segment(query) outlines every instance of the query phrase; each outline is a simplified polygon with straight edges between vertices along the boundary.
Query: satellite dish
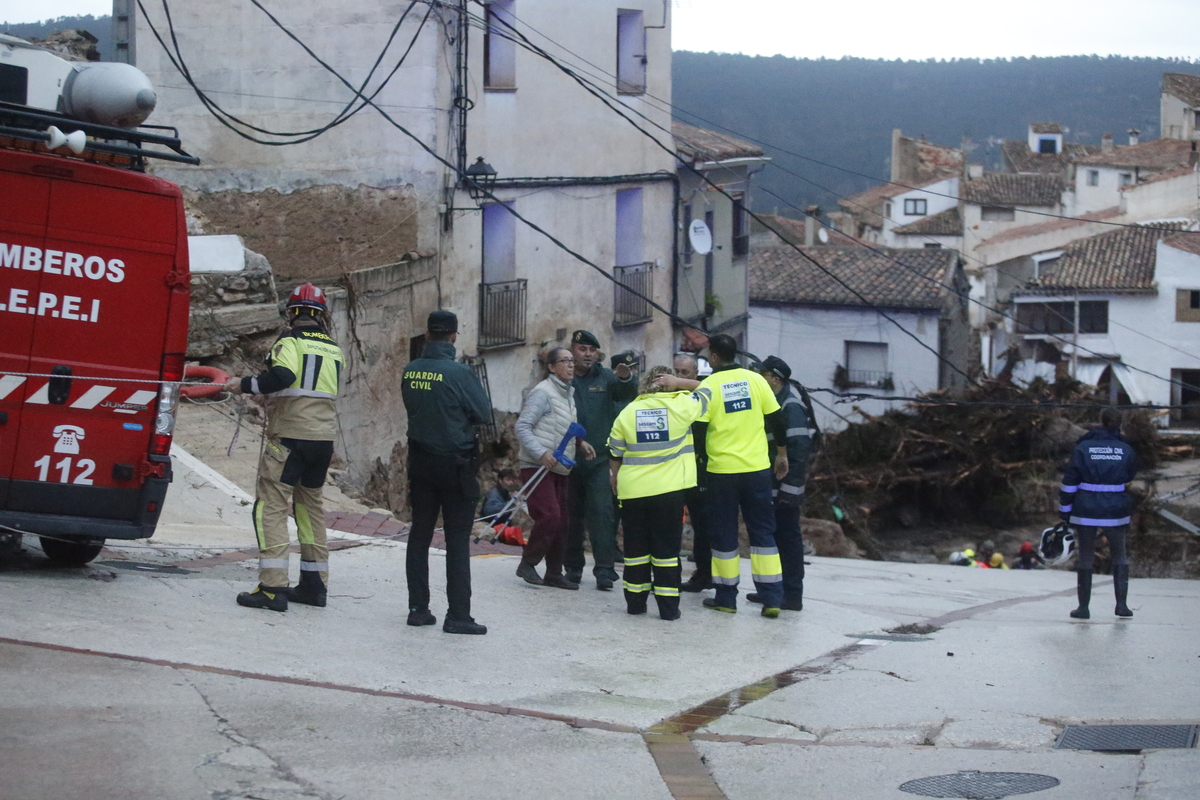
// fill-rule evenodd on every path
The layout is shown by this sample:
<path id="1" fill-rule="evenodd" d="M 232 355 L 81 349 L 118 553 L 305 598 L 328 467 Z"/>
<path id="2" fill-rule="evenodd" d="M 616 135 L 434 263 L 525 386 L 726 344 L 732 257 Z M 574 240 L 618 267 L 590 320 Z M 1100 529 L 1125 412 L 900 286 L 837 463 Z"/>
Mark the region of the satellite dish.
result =
<path id="1" fill-rule="evenodd" d="M 819 229 L 817 234 L 818 238 L 822 244 L 827 244 L 830 238 L 829 234 L 826 228 L 823 227 Z"/>
<path id="2" fill-rule="evenodd" d="M 712 235 L 708 227 L 703 220 L 694 219 L 689 226 L 688 235 L 693 251 L 701 255 L 706 255 L 711 252 L 713 246 Z"/>

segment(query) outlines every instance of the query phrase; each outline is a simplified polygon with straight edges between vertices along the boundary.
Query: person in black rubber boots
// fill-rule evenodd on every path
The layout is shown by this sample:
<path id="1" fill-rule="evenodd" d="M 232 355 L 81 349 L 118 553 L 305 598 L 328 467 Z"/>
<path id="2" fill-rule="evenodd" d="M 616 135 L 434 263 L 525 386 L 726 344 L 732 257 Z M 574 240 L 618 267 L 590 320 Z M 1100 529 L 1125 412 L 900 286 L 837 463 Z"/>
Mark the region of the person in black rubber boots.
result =
<path id="1" fill-rule="evenodd" d="M 443 518 L 446 552 L 448 610 L 442 629 L 448 633 L 483 635 L 488 630 L 470 616 L 471 588 L 469 542 L 475 508 L 479 501 L 477 424 L 491 420 L 491 405 L 477 377 L 469 367 L 454 361 L 458 319 L 451 311 L 437 310 L 428 315 L 426 342 L 421 357 L 408 363 L 402 379 L 402 398 L 408 414 L 408 478 L 413 517 L 406 558 L 406 567 L 409 601 L 408 626 L 436 625 L 436 619 L 429 609 L 428 553 L 439 512 Z"/>
<path id="2" fill-rule="evenodd" d="M 616 538 L 616 510 L 609 478 L 608 459 L 606 454 L 607 436 L 621 408 L 637 396 L 637 383 L 628 364 L 619 364 L 614 372 L 598 363 L 600 343 L 596 336 L 585 330 L 575 330 L 571 336 L 570 353 L 575 362 L 572 382 L 577 420 L 587 431 L 585 439 L 595 455 L 580 457 L 568 480 L 568 525 L 564 566 L 567 580 L 579 584 L 585 564 L 584 543 L 585 527 L 591 544 L 595 564 L 593 570 L 598 590 L 611 590 L 619 576 L 614 567 L 618 553 Z"/>
<path id="3" fill-rule="evenodd" d="M 1088 619 L 1096 541 L 1101 534 L 1108 538 L 1112 558 L 1117 617 L 1133 617 L 1127 605 L 1129 566 L 1126 551 L 1126 539 L 1129 528 L 1131 506 L 1125 486 L 1137 475 L 1136 458 L 1132 447 L 1121 437 L 1121 413 L 1110 406 L 1101 412 L 1101 427 L 1087 433 L 1078 442 L 1069 460 L 1062 482 L 1060 517 L 1075 528 L 1078 549 L 1077 580 L 1078 608 L 1069 614 L 1074 619 Z"/>
<path id="4" fill-rule="evenodd" d="M 773 495 L 776 530 L 775 536 L 782 567 L 784 596 L 781 609 L 799 611 L 803 609 L 804 547 L 800 523 L 801 511 L 804 502 L 806 473 L 812 446 L 811 430 L 813 426 L 799 392 L 790 382 L 791 370 L 788 364 L 777 356 L 769 356 L 762 362 L 761 373 L 774 392 L 786 420 L 787 435 L 788 471 L 783 479 L 774 479 Z M 756 592 L 747 596 L 748 602 L 760 602 Z M 774 445 L 773 436 L 768 432 L 768 444 Z"/>

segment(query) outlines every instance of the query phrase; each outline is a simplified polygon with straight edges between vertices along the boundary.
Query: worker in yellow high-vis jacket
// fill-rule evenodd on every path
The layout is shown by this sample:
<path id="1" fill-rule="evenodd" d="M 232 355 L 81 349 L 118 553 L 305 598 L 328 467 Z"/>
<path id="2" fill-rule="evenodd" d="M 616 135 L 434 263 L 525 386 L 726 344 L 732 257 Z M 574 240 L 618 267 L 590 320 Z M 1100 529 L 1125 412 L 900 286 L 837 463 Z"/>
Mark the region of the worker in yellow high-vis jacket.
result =
<path id="1" fill-rule="evenodd" d="M 750 538 L 751 570 L 763 617 L 778 618 L 783 600 L 782 568 L 775 538 L 775 520 L 772 496 L 772 474 L 780 480 L 788 473 L 786 422 L 773 391 L 761 375 L 737 366 L 737 344 L 729 335 L 717 334 L 709 340 L 709 357 L 714 372 L 699 384 L 670 375 L 658 376 L 657 383 L 670 388 L 693 388 L 710 401 L 706 414 L 698 421 L 706 424 L 708 507 L 712 553 L 712 578 L 716 597 L 704 599 L 704 607 L 735 614 L 740 572 L 738 513 L 740 508 Z M 769 429 L 776 444 L 773 465 L 765 435 Z"/>
<path id="2" fill-rule="evenodd" d="M 271 398 L 263 453 L 259 462 L 253 518 L 260 551 L 258 588 L 237 595 L 238 605 L 286 612 L 289 601 L 323 607 L 327 601 L 328 559 L 322 492 L 333 453 L 336 428 L 335 405 L 345 356 L 329 334 L 326 295 L 317 287 L 308 282 L 293 291 L 285 307 L 290 329 L 275 342 L 267 357 L 267 370 L 254 377 L 235 378 L 226 385 L 228 392 L 267 395 Z M 300 581 L 289 590 L 289 535 L 286 527 L 289 510 L 294 511 L 301 551 Z"/>
<path id="3" fill-rule="evenodd" d="M 624 534 L 624 591 L 628 614 L 646 614 L 649 594 L 654 594 L 661 619 L 678 620 L 681 575 L 680 550 L 682 535 L 682 513 L 686 491 L 696 485 L 696 464 L 691 426 L 708 410 L 707 396 L 689 391 L 668 391 L 654 385 L 657 376 L 671 373 L 668 367 L 652 367 L 642 384 L 640 395 L 619 414 L 609 434 L 610 468 L 613 490 L 618 498 Z"/>

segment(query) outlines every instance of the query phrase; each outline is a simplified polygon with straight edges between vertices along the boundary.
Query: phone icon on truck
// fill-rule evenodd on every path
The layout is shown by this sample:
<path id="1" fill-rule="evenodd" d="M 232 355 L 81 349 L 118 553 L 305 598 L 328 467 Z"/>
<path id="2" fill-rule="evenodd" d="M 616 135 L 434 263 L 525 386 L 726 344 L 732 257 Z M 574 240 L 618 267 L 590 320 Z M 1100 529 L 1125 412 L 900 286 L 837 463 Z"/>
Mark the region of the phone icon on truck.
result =
<path id="1" fill-rule="evenodd" d="M 60 425 L 54 428 L 52 435 L 58 440 L 54 448 L 54 453 L 79 454 L 79 442 L 85 438 L 85 432 L 83 428 L 72 425 Z"/>

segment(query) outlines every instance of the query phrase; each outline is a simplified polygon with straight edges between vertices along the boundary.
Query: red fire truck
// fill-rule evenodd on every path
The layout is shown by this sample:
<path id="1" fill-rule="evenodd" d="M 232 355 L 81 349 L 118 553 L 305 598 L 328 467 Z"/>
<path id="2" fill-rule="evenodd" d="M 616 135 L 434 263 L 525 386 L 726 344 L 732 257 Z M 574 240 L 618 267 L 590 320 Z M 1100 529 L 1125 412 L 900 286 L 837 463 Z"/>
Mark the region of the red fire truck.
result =
<path id="1" fill-rule="evenodd" d="M 44 552 L 53 560 L 81 565 L 96 557 L 106 539 L 142 539 L 153 535 L 171 477 L 169 453 L 187 342 L 190 279 L 184 210 L 179 186 L 144 173 L 148 157 L 195 164 L 171 129 L 143 127 L 119 127 L 89 122 L 31 104 L 19 93 L 6 91 L 0 104 L 0 536 L 40 535 Z M 137 86 L 133 103 L 153 108 L 153 97 Z M 9 91 L 21 77 L 10 72 L 0 75 L 0 83 Z M 92 73 L 91 84 L 104 86 L 103 73 Z"/>

